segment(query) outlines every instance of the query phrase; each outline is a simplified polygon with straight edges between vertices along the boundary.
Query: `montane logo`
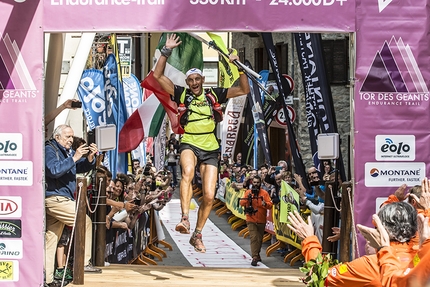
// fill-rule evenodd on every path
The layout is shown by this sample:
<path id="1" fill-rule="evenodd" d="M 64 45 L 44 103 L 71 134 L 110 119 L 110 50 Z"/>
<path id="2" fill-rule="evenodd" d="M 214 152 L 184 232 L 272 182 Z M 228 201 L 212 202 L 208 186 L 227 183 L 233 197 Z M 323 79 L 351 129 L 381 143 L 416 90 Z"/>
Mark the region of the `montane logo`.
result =
<path id="1" fill-rule="evenodd" d="M 379 11 L 380 13 L 393 1 L 391 0 L 378 0 L 378 5 Z"/>

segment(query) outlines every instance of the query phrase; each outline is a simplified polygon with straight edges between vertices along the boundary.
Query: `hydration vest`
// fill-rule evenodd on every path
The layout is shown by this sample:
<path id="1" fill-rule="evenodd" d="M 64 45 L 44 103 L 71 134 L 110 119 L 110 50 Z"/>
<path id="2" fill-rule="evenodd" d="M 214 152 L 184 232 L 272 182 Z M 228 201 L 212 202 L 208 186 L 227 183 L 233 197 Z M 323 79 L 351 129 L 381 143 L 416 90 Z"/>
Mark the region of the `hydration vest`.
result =
<path id="1" fill-rule="evenodd" d="M 183 128 L 190 122 L 193 122 L 201 120 L 208 119 L 212 118 L 216 123 L 223 121 L 223 114 L 221 105 L 218 103 L 217 98 L 213 92 L 212 88 L 206 88 L 204 91 L 206 99 L 210 107 L 211 111 L 210 115 L 200 113 L 196 111 L 189 109 L 189 104 L 193 101 L 194 97 L 189 89 L 185 89 L 180 98 L 180 103 L 178 107 L 178 113 L 180 124 Z M 203 117 L 193 120 L 189 120 L 189 115 L 192 113 L 197 113 Z M 209 134 L 215 131 L 211 131 L 209 132 L 196 133 L 184 132 L 186 133 L 198 135 L 199 134 Z"/>

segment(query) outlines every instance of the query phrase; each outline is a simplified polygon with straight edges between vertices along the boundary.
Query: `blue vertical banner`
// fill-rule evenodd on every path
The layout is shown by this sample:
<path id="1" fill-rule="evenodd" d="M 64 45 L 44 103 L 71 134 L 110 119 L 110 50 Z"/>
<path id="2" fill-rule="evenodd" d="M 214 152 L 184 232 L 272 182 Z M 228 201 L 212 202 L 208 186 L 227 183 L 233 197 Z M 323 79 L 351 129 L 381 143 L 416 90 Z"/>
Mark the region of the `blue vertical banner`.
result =
<path id="1" fill-rule="evenodd" d="M 98 126 L 102 126 L 106 125 L 106 116 L 107 118 L 106 108 L 107 102 L 104 93 L 104 79 L 103 72 L 99 70 L 95 69 L 88 69 L 83 72 L 77 91 L 78 96 L 82 104 L 82 109 L 86 119 L 88 126 L 90 130 L 94 130 L 94 128 Z"/>
<path id="2" fill-rule="evenodd" d="M 123 83 L 124 95 L 127 113 L 127 118 L 129 118 L 136 109 L 143 103 L 142 98 L 143 100 L 143 95 L 141 85 L 140 87 L 140 82 L 134 74 L 131 74 L 130 77 L 123 77 Z M 140 163 L 140 166 L 144 166 L 146 163 L 146 153 L 145 142 L 141 142 L 136 149 L 131 151 L 132 159 L 138 159 Z"/>
<path id="3" fill-rule="evenodd" d="M 122 83 L 119 78 L 117 62 L 113 54 L 109 54 L 105 62 L 103 70 L 105 86 L 105 98 L 108 103 L 106 111 L 107 111 L 107 124 L 115 124 L 117 132 L 116 142 L 118 143 L 119 133 L 127 118 L 127 114 Z M 117 148 L 108 152 L 107 155 L 110 169 L 114 179 L 117 172 L 126 173 L 127 171 L 127 158 L 125 153 L 119 154 Z"/>

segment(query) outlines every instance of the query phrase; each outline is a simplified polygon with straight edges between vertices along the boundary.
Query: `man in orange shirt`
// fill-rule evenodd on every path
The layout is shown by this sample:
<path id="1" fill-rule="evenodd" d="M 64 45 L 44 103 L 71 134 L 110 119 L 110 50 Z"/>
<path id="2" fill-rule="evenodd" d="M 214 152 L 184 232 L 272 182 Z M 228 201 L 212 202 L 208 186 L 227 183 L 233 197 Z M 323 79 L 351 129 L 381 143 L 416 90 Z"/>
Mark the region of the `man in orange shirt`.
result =
<path id="1" fill-rule="evenodd" d="M 251 264 L 253 266 L 257 266 L 257 262 L 261 261 L 260 253 L 266 222 L 267 214 L 267 210 L 271 209 L 273 204 L 269 195 L 268 192 L 261 188 L 261 178 L 258 176 L 254 176 L 251 189 L 246 190 L 244 197 L 240 199 L 240 205 L 245 207 L 246 219 L 250 237 L 251 252 L 253 258 Z"/>
<path id="2" fill-rule="evenodd" d="M 390 246 L 391 235 L 390 231 L 385 225 L 380 222 L 385 220 L 375 215 L 373 217 L 377 230 L 364 227 L 365 232 L 372 234 L 373 242 L 374 246 L 379 246 L 377 255 L 380 268 L 380 277 L 382 286 L 399 287 L 410 287 L 408 286 L 420 287 L 429 286 L 430 282 L 430 264 L 428 264 L 430 257 L 430 228 L 429 224 L 430 204 L 430 183 L 427 178 L 423 178 L 421 187 L 418 191 L 412 190 L 409 196 L 409 201 L 418 211 L 419 250 L 406 268 L 404 266 Z M 395 213 L 389 214 L 394 218 L 401 215 L 396 209 Z M 402 230 L 405 226 L 398 224 L 398 229 Z M 412 214 L 407 214 L 412 218 Z"/>
<path id="3" fill-rule="evenodd" d="M 346 286 L 350 287 L 373 286 L 382 286 L 380 276 L 378 261 L 376 254 L 361 257 L 350 262 L 337 265 L 329 269 L 327 278 L 325 280 L 325 286 Z M 405 205 L 403 209 L 404 214 L 409 214 L 413 216 L 401 218 L 406 222 L 397 221 L 397 226 L 406 226 L 402 234 L 402 238 L 393 235 L 393 239 L 390 243 L 393 251 L 399 259 L 399 261 L 403 268 L 407 267 L 415 254 L 412 249 L 412 245 L 407 242 L 415 235 L 417 226 L 411 223 L 416 222 L 416 212 L 413 207 L 406 203 L 392 203 L 381 208 L 380 213 L 389 212 L 398 205 Z M 307 261 L 315 259 L 322 249 L 321 245 L 314 234 L 312 223 L 309 218 L 307 224 L 296 211 L 295 214 L 290 213 L 289 218 L 290 224 L 287 226 L 302 239 L 302 253 Z"/>

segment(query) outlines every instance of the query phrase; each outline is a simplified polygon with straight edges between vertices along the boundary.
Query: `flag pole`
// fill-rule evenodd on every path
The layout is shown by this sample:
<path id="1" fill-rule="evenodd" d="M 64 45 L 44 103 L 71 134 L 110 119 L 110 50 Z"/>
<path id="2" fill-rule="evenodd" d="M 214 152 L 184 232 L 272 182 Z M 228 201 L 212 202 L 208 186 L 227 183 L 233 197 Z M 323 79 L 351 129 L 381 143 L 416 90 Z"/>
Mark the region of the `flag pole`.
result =
<path id="1" fill-rule="evenodd" d="M 258 85 L 260 89 L 268 95 L 271 96 L 267 90 L 266 91 L 265 87 L 257 80 L 262 78 L 262 76 L 257 73 L 239 61 L 235 60 L 232 62 L 247 75 L 254 83 Z M 209 46 L 211 48 L 212 48 L 220 54 L 227 58 L 230 56 L 223 51 L 216 45 L 214 41 L 208 41 L 196 34 L 191 32 L 188 32 L 189 35 L 202 42 Z"/>

